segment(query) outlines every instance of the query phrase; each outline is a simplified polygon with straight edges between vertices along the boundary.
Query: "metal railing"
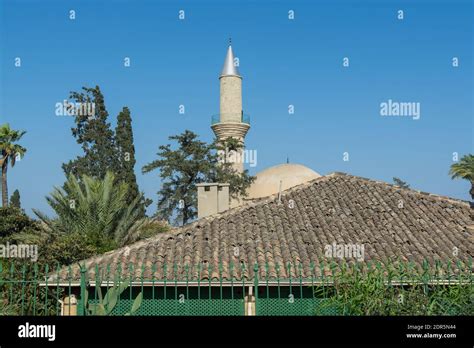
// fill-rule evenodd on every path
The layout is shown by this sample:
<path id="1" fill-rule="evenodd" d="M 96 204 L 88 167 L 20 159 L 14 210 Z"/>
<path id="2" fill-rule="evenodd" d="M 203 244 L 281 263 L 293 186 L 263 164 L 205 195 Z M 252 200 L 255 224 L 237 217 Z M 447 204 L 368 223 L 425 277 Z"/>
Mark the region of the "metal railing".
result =
<path id="1" fill-rule="evenodd" d="M 239 119 L 241 123 L 249 124 L 250 126 L 250 116 L 251 115 L 242 113 L 243 114 L 216 114 L 211 116 L 211 125 L 221 123 L 222 115 L 225 118 L 235 119 Z"/>
<path id="2" fill-rule="evenodd" d="M 99 315 L 95 310 L 104 300 L 116 287 L 125 286 L 106 315 L 126 315 L 140 296 L 139 305 L 133 315 L 165 316 L 170 315 L 245 315 L 245 304 L 253 295 L 256 315 L 352 315 L 355 307 L 360 300 L 358 292 L 356 302 L 350 302 L 351 286 L 362 293 L 378 286 L 379 292 L 365 294 L 370 301 L 372 297 L 396 309 L 398 300 L 402 297 L 431 301 L 429 295 L 448 309 L 437 309 L 444 315 L 474 314 L 474 292 L 472 258 L 467 264 L 446 262 L 431 264 L 424 262 L 422 266 L 411 263 L 363 263 L 349 264 L 321 261 L 317 264 L 311 263 L 304 274 L 302 264 L 272 265 L 246 267 L 244 263 L 236 265 L 232 264 L 224 270 L 222 263 L 216 268 L 209 264 L 189 265 L 163 264 L 135 267 L 132 263 L 123 269 L 118 265 L 97 266 L 87 269 L 81 267 L 80 275 L 71 267 L 64 268 L 57 265 L 53 268 L 46 265 L 0 261 L 0 315 L 63 315 L 68 312 L 77 315 Z M 340 294 L 342 288 L 349 293 Z"/>

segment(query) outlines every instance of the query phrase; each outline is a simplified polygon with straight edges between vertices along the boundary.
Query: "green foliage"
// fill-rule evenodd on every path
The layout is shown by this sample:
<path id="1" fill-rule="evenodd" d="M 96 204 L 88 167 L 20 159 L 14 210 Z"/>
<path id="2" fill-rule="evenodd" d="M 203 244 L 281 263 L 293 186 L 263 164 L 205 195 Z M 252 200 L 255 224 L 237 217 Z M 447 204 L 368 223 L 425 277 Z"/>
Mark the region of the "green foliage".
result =
<path id="1" fill-rule="evenodd" d="M 168 232 L 171 228 L 169 224 L 165 221 L 161 221 L 153 218 L 145 218 L 143 224 L 141 224 L 140 228 L 136 229 L 136 235 L 130 237 L 134 240 L 139 240 L 149 238 L 154 236 L 158 234 Z"/>
<path id="2" fill-rule="evenodd" d="M 199 140 L 197 135 L 191 131 L 187 130 L 181 134 L 169 137 L 170 140 L 177 142 L 177 149 L 172 149 L 170 144 L 159 146 L 158 159 L 142 167 L 142 173 L 147 173 L 159 168 L 162 181 L 162 187 L 158 194 L 157 217 L 164 220 L 170 220 L 174 215 L 176 224 L 185 224 L 197 216 L 197 195 L 196 184 L 204 182 L 225 182 L 230 184 L 231 197 L 244 193 L 253 179 L 245 172 L 241 174 L 234 172 L 231 163 L 220 163 L 217 151 L 222 145 L 216 143 L 208 144 Z"/>
<path id="3" fill-rule="evenodd" d="M 73 176 L 69 182 L 68 190 L 73 196 L 66 195 L 64 190 L 57 189 L 49 199 L 59 217 L 51 220 L 38 211 L 34 213 L 42 217 L 41 222 L 31 219 L 20 209 L 12 207 L 0 208 L 0 242 L 14 244 L 38 244 L 39 256 L 38 262 L 42 265 L 53 264 L 68 265 L 92 256 L 141 239 L 148 238 L 152 236 L 169 230 L 169 226 L 164 222 L 146 218 L 139 218 L 135 208 L 125 202 L 125 184 L 117 185 L 112 185 L 113 178 L 109 176 L 106 180 L 87 180 L 80 184 Z M 81 197 L 74 205 L 75 210 L 71 208 L 71 197 Z"/>
<path id="4" fill-rule="evenodd" d="M 106 242 L 102 242 L 98 245 L 96 245 L 87 239 L 84 234 L 76 232 L 68 233 L 59 233 L 52 231 L 50 231 L 39 245 L 40 257 L 39 259 L 42 264 L 52 264 L 69 265 L 75 262 L 86 259 L 94 255 L 101 253 L 103 250 L 112 249 L 114 244 L 110 241 Z"/>
<path id="5" fill-rule="evenodd" d="M 236 139 L 231 137 L 221 141 L 215 140 L 211 146 L 211 148 L 214 152 L 213 159 L 213 167 L 207 179 L 208 182 L 217 182 L 228 183 L 230 184 L 229 189 L 230 196 L 235 199 L 239 197 L 247 197 L 247 191 L 251 184 L 255 181 L 255 177 L 250 176 L 247 169 L 242 173 L 237 173 L 233 167 L 233 163 L 229 162 L 226 156 L 221 155 L 233 151 L 239 151 L 243 149 L 242 143 Z"/>
<path id="6" fill-rule="evenodd" d="M 370 266 L 363 270 L 353 265 L 347 268 L 342 267 L 340 272 L 333 272 L 331 280 L 332 286 L 315 288 L 316 296 L 327 298 L 315 314 L 320 314 L 329 308 L 336 308 L 339 313 L 350 315 L 474 315 L 474 288 L 472 284 L 472 276 L 468 268 L 455 275 L 453 271 L 449 283 L 443 280 L 450 277 L 442 276 L 437 267 L 434 272 L 427 269 L 417 269 L 408 265 L 401 265 L 397 267 L 391 264 L 383 266 L 379 264 L 375 267 Z"/>
<path id="7" fill-rule="evenodd" d="M 395 185 L 399 186 L 404 189 L 409 189 L 410 187 L 411 186 L 404 181 L 396 177 L 393 177 L 393 181 Z"/>
<path id="8" fill-rule="evenodd" d="M 18 190 L 16 189 L 13 193 L 10 198 L 10 206 L 20 209 L 21 209 L 21 205 L 20 194 Z"/>
<path id="9" fill-rule="evenodd" d="M 7 207 L 8 203 L 8 199 L 7 176 L 8 165 L 10 164 L 12 168 L 14 167 L 17 159 L 23 157 L 26 152 L 26 148 L 16 143 L 20 140 L 26 132 L 24 131 L 18 131 L 11 129 L 8 123 L 0 126 L 0 151 L 1 155 L 0 160 L 0 164 L 2 171 L 2 178 L 1 182 L 2 186 L 2 206 Z"/>
<path id="10" fill-rule="evenodd" d="M 32 233 L 39 228 L 36 222 L 29 218 L 22 210 L 12 206 L 8 207 L 4 207 L 0 208 L 0 238 L 11 238 L 13 235 L 21 233 Z"/>
<path id="11" fill-rule="evenodd" d="M 46 227 L 46 231 L 42 228 L 41 224 L 27 216 L 22 210 L 11 206 L 6 208 L 0 208 L 0 242 L 14 244 L 34 244 L 38 245 L 39 257 L 38 262 L 41 264 L 55 264 L 58 262 L 61 264 L 69 264 L 89 257 L 99 252 L 101 250 L 85 238 L 84 234 L 80 233 L 61 233 L 50 229 Z"/>
<path id="12" fill-rule="evenodd" d="M 474 155 L 468 154 L 461 158 L 459 162 L 452 164 L 449 172 L 452 177 L 452 179 L 459 178 L 467 180 L 471 183 L 470 195 L 474 201 Z"/>
<path id="13" fill-rule="evenodd" d="M 76 103 L 95 103 L 95 114 L 91 116 L 82 114 L 75 115 L 76 126 L 72 129 L 72 134 L 76 139 L 77 143 L 81 145 L 84 155 L 63 165 L 63 169 L 68 178 L 71 173 L 78 177 L 85 175 L 99 179 L 103 179 L 108 171 L 114 172 L 117 182 L 126 182 L 129 187 L 129 193 L 127 197 L 127 203 L 131 204 L 136 198 L 140 196 L 139 209 L 141 218 L 145 216 L 145 208 L 152 202 L 147 200 L 140 194 L 134 171 L 135 161 L 135 148 L 133 142 L 132 122 L 129 108 L 124 107 L 117 117 L 117 124 L 115 132 L 111 129 L 103 96 L 100 87 L 91 88 L 83 87 L 83 92 L 71 92 L 70 97 Z"/>
<path id="14" fill-rule="evenodd" d="M 38 282 L 44 280 L 44 276 L 48 273 L 55 270 L 34 262 L 34 264 L 25 260 L 0 260 L 0 315 L 59 315 L 60 311 L 60 307 L 57 299 L 61 299 L 64 295 L 64 289 L 60 287 L 49 287 L 39 286 Z"/>
<path id="15" fill-rule="evenodd" d="M 96 290 L 98 295 L 98 299 L 97 303 L 90 303 L 88 300 L 88 293 L 86 290 L 86 297 L 83 302 L 87 304 L 86 315 L 98 315 L 100 316 L 111 315 L 118 302 L 118 300 L 122 293 L 130 286 L 130 282 L 127 281 L 120 284 L 115 285 L 109 288 L 105 296 L 102 296 L 102 291 L 100 286 L 96 286 Z M 140 292 L 135 299 L 129 312 L 125 314 L 127 316 L 135 314 L 137 312 L 141 305 L 144 293 Z"/>
<path id="16" fill-rule="evenodd" d="M 119 159 L 114 142 L 114 134 L 108 122 L 108 114 L 105 104 L 103 95 L 98 85 L 94 88 L 83 87 L 83 92 L 71 92 L 70 97 L 75 103 L 83 103 L 84 106 L 94 102 L 95 115 L 79 114 L 75 115 L 75 120 L 76 126 L 70 130 L 78 143 L 82 148 L 85 156 L 79 156 L 75 159 L 63 165 L 63 169 L 68 178 L 71 173 L 78 177 L 85 175 L 101 179 L 105 177 L 107 171 L 118 172 L 120 166 Z"/>
<path id="17" fill-rule="evenodd" d="M 39 256 L 38 262 L 41 264 L 54 264 L 58 262 L 61 264 L 69 264 L 76 261 L 81 260 L 97 253 L 99 249 L 87 241 L 82 234 L 76 233 L 59 233 L 50 230 L 44 231 L 38 222 L 28 217 L 22 210 L 11 207 L 6 208 L 0 208 L 0 243 L 21 244 L 35 244 L 38 246 Z"/>
<path id="18" fill-rule="evenodd" d="M 196 184 L 205 181 L 205 177 L 212 167 L 211 161 L 210 146 L 203 142 L 198 140 L 196 134 L 188 130 L 180 135 L 170 136 L 169 139 L 174 140 L 178 143 L 178 149 L 172 150 L 170 144 L 158 147 L 160 150 L 157 155 L 160 159 L 151 162 L 143 167 L 143 173 L 147 173 L 156 169 L 160 169 L 160 176 L 162 180 L 162 187 L 158 194 L 157 212 L 156 216 L 161 219 L 168 220 L 176 213 L 175 223 L 186 223 L 197 215 L 196 206 L 197 197 Z"/>
<path id="19" fill-rule="evenodd" d="M 10 316 L 19 315 L 19 312 L 17 306 L 13 304 L 11 304 L 5 299 L 0 299 L 0 316 Z"/>
<path id="20" fill-rule="evenodd" d="M 126 198 L 128 193 L 128 186 L 123 182 L 116 184 L 112 173 L 108 172 L 103 180 L 95 179 L 83 174 L 80 182 L 74 175 L 70 175 L 64 189 L 56 188 L 46 200 L 57 215 L 57 219 L 51 219 L 35 209 L 34 212 L 45 225 L 47 230 L 60 235 L 71 235 L 85 240 L 87 245 L 94 246 L 99 253 L 107 251 L 131 242 L 130 238 L 143 222 L 141 218 L 138 204 L 141 196 L 137 197 L 131 204 L 127 204 Z"/>
<path id="21" fill-rule="evenodd" d="M 135 162 L 136 164 L 135 155 L 135 149 L 133 141 L 132 120 L 130 115 L 130 111 L 128 107 L 124 107 L 117 117 L 117 124 L 115 132 L 115 136 L 117 151 L 119 158 L 119 167 L 117 173 L 117 180 L 129 184 L 129 193 L 127 196 L 127 203 L 131 204 L 140 194 L 134 170 Z M 152 203 L 143 199 L 139 203 L 140 214 L 141 218 L 145 216 L 145 205 Z"/>

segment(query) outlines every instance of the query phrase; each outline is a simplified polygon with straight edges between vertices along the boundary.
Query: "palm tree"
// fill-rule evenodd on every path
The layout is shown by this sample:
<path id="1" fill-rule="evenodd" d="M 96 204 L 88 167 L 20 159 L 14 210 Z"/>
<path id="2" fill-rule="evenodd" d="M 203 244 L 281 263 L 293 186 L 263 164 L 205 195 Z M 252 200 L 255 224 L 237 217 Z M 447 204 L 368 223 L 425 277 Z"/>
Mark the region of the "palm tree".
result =
<path id="1" fill-rule="evenodd" d="M 13 168 L 16 161 L 17 156 L 21 157 L 26 153 L 26 148 L 14 143 L 20 140 L 22 136 L 27 132 L 23 131 L 18 131 L 11 129 L 8 123 L 0 126 L 0 150 L 1 152 L 0 163 L 2 170 L 2 206 L 6 207 L 8 204 L 7 171 L 9 163 Z"/>
<path id="2" fill-rule="evenodd" d="M 461 158 L 460 161 L 452 165 L 451 164 L 450 174 L 452 175 L 452 179 L 459 178 L 467 180 L 471 183 L 471 187 L 469 193 L 474 201 L 474 155 L 468 154 Z"/>
<path id="3" fill-rule="evenodd" d="M 57 214 L 57 218 L 51 219 L 35 209 L 32 210 L 44 224 L 47 231 L 62 234 L 75 234 L 84 238 L 101 253 L 134 241 L 139 237 L 138 231 L 145 220 L 140 217 L 140 206 L 141 194 L 128 204 L 127 199 L 129 188 L 127 184 L 123 182 L 117 183 L 113 174 L 109 171 L 102 180 L 83 175 L 79 181 L 72 173 L 69 177 L 63 188 L 55 188 L 48 198 L 46 197 L 48 203 Z"/>
<path id="4" fill-rule="evenodd" d="M 461 178 L 469 181 L 471 185 L 470 192 L 471 197 L 474 201 L 474 155 L 470 154 L 467 154 L 460 159 L 460 161 L 452 165 L 451 164 L 450 174 L 452 175 L 452 179 Z M 474 222 L 474 205 L 472 202 L 470 212 L 471 218 Z"/>

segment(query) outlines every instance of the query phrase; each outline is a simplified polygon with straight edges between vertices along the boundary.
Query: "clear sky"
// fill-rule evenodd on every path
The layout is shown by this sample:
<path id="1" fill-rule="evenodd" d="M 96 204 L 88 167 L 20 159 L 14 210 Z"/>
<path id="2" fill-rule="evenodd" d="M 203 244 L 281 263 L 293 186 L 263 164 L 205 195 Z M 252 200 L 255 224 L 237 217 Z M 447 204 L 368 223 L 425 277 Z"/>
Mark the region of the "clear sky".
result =
<path id="1" fill-rule="evenodd" d="M 253 174 L 270 166 L 286 162 L 301 163 L 322 174 L 338 171 L 389 182 L 396 175 L 416 189 L 468 200 L 469 183 L 451 179 L 448 174 L 454 151 L 461 155 L 473 152 L 473 2 L 468 0 L 430 1 L 195 1 L 146 1 L 62 0 L 22 1 L 0 0 L 0 123 L 9 122 L 12 128 L 26 130 L 22 143 L 28 150 L 26 155 L 9 173 L 9 191 L 20 189 L 23 207 L 29 214 L 34 207 L 51 214 L 44 197 L 66 179 L 60 165 L 82 153 L 71 134 L 72 117 L 55 116 L 55 105 L 83 86 L 101 86 L 112 125 L 123 106 L 128 106 L 132 113 L 137 160 L 136 173 L 141 190 L 154 201 L 149 212 L 155 212 L 156 193 L 161 186 L 157 173 L 141 175 L 141 167 L 156 158 L 157 146 L 168 143 L 167 137 L 191 129 L 208 142 L 214 137 L 210 128 L 211 115 L 219 112 L 219 75 L 226 53 L 228 37 L 232 37 L 234 52 L 239 59 L 243 83 L 244 112 L 251 115 L 251 128 L 246 139 L 247 148 L 257 150 L 258 166 L 249 170 Z M 380 116 L 380 104 L 389 101 L 420 103 L 421 118 Z M 124 57 L 130 57 L 131 67 L 124 67 Z M 185 115 L 178 114 L 180 104 L 185 105 Z M 398 10 L 404 10 L 404 20 L 398 20 Z M 349 57 L 349 67 L 343 67 L 343 57 Z M 76 12 L 76 20 L 69 19 L 70 9 Z M 21 58 L 21 67 L 15 67 L 15 57 Z M 459 67 L 453 67 L 453 56 L 459 59 Z M 179 10 L 184 10 L 185 20 L 179 20 Z M 294 105 L 294 114 L 288 114 L 288 105 Z M 343 161 L 343 152 L 349 152 L 349 161 Z M 294 20 L 288 19 L 290 10 L 294 10 Z"/>

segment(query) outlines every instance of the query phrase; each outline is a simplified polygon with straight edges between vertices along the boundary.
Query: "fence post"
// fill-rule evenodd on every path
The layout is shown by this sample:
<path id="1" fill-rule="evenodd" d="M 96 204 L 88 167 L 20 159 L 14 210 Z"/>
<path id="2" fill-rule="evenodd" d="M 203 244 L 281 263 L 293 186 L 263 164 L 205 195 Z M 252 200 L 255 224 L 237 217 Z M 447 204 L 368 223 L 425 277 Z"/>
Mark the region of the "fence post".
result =
<path id="1" fill-rule="evenodd" d="M 23 316 L 25 312 L 25 289 L 27 281 L 26 278 L 26 264 L 23 264 L 22 271 L 22 278 L 21 303 L 21 315 Z"/>
<path id="2" fill-rule="evenodd" d="M 83 264 L 80 267 L 80 275 L 81 273 L 80 282 L 80 295 L 79 310 L 77 314 L 77 315 L 81 316 L 85 315 L 86 305 L 85 301 L 86 295 L 86 269 Z"/>
<path id="3" fill-rule="evenodd" d="M 258 314 L 258 281 L 259 283 L 258 276 L 258 264 L 259 263 L 255 262 L 254 269 L 254 282 L 255 300 L 255 316 L 259 315 Z"/>

